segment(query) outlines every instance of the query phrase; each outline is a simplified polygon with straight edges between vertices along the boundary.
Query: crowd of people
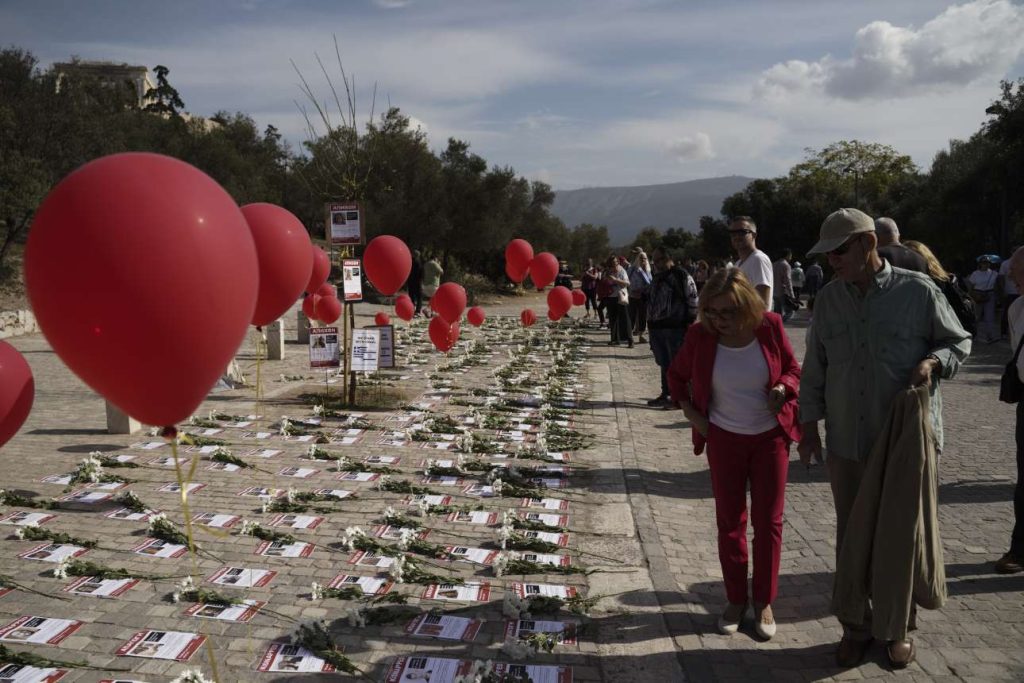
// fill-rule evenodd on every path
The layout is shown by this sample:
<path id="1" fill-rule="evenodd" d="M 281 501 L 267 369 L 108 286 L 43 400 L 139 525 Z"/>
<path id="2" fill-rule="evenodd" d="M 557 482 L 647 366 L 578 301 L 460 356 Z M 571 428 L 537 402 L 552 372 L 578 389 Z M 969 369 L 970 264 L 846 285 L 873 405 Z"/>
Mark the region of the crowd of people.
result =
<path id="1" fill-rule="evenodd" d="M 953 378 L 976 342 L 991 343 L 1008 337 L 1014 349 L 1017 378 L 1024 383 L 1024 304 L 1017 294 L 1024 283 L 1024 248 L 1003 262 L 991 255 L 978 256 L 975 270 L 963 279 L 946 270 L 926 244 L 901 240 L 896 222 L 884 217 L 875 220 L 857 209 L 841 209 L 826 217 L 805 268 L 787 248 L 773 261 L 757 245 L 758 226 L 750 216 L 734 217 L 727 226 L 736 261 L 694 261 L 659 246 L 649 255 L 637 246 L 628 258 L 611 254 L 601 266 L 588 261 L 579 280 L 586 295 L 586 317 L 609 329 L 611 345 L 648 342 L 661 375 L 660 392 L 648 406 L 682 410 L 691 427 L 694 454 L 707 453 L 718 529 L 718 546 L 727 602 L 717 623 L 722 634 L 735 634 L 752 604 L 754 632 L 766 640 L 777 632 L 771 606 L 777 594 L 789 452 L 795 442 L 802 465 L 825 464 L 836 510 L 837 564 L 832 606 L 844 629 L 835 658 L 841 667 L 857 666 L 874 640 L 884 642 L 893 668 L 904 668 L 915 659 L 916 608 L 940 608 L 947 595 L 937 514 L 937 464 L 943 448 L 941 381 Z M 1017 484 L 1014 501 L 1016 523 L 1008 552 L 993 564 L 998 573 L 1024 572 L 1024 404 L 1017 403 Z M 802 307 L 807 307 L 806 351 L 802 364 L 796 359 L 784 325 Z M 748 590 L 747 491 L 753 540 L 752 587 Z"/>

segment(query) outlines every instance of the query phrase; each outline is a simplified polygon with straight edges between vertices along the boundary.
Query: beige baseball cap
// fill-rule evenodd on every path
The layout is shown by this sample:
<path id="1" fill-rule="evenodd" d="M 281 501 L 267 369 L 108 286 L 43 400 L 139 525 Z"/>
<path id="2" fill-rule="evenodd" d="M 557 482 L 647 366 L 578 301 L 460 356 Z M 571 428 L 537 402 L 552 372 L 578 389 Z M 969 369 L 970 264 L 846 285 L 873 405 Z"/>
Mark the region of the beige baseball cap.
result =
<path id="1" fill-rule="evenodd" d="M 842 208 L 829 215 L 822 224 L 819 234 L 819 240 L 809 252 L 807 256 L 829 252 L 840 246 L 852 236 L 856 234 L 876 231 L 873 219 L 863 212 L 855 208 Z"/>

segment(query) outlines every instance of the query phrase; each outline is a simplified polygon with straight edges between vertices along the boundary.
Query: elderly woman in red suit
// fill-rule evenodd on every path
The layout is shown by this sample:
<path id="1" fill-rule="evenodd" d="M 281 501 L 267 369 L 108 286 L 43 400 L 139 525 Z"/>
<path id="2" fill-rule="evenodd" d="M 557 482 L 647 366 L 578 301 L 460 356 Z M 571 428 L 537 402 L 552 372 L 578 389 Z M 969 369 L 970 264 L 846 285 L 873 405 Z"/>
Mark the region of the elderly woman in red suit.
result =
<path id="1" fill-rule="evenodd" d="M 755 630 L 760 637 L 770 639 L 777 631 L 771 607 L 776 595 L 781 551 L 784 493 L 787 477 L 790 444 L 801 437 L 796 404 L 801 372 L 779 315 L 766 311 L 763 300 L 738 268 L 726 268 L 711 276 L 700 293 L 697 323 L 691 326 L 667 374 L 673 400 L 681 407 L 691 424 L 695 456 L 702 453 L 706 445 L 716 508 L 719 554 L 729 604 L 717 624 L 724 635 L 736 633 L 748 607 L 748 558 L 746 536 L 748 481 L 750 490 L 752 524 L 754 531 L 753 566 L 753 601 L 755 609 Z"/>

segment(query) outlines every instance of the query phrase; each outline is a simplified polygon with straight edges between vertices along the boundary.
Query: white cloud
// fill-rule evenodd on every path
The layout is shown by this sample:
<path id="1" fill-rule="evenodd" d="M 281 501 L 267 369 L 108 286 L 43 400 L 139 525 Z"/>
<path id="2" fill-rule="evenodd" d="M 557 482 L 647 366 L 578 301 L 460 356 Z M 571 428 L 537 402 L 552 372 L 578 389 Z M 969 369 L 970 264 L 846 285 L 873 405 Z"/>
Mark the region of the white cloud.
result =
<path id="1" fill-rule="evenodd" d="M 373 4 L 384 9 L 400 9 L 409 6 L 412 2 L 412 0 L 373 0 Z"/>
<path id="2" fill-rule="evenodd" d="M 774 65 L 763 73 L 755 88 L 755 94 L 765 97 L 781 96 L 800 91 L 821 92 L 837 98 L 852 100 L 872 98 L 902 98 L 925 92 L 944 91 L 965 86 L 985 78 L 998 79 L 1024 52 L 1024 8 L 1007 0 L 976 0 L 967 4 L 951 6 L 918 29 L 895 26 L 885 21 L 873 21 L 856 32 L 852 59 L 839 60 L 827 55 L 815 62 L 792 60 Z"/>
<path id="3" fill-rule="evenodd" d="M 666 152 L 673 158 L 682 163 L 694 161 L 704 161 L 714 158 L 715 154 L 710 137 L 705 132 L 697 132 L 695 135 L 669 140 L 666 144 Z"/>

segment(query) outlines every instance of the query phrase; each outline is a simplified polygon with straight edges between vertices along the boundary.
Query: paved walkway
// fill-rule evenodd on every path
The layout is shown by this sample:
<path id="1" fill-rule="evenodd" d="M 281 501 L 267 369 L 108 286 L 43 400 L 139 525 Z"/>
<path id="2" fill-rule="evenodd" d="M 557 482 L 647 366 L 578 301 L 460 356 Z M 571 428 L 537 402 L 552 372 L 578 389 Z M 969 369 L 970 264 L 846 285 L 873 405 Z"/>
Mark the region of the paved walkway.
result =
<path id="1" fill-rule="evenodd" d="M 572 501 L 573 557 L 601 573 L 566 579 L 590 596 L 604 596 L 592 614 L 592 629 L 579 645 L 539 657 L 539 663 L 571 665 L 577 681 L 615 683 L 658 681 L 903 679 L 908 680 L 1024 680 L 1024 577 L 992 575 L 990 563 L 1006 549 L 1012 524 L 1013 456 L 1011 407 L 996 402 L 998 375 L 1007 352 L 1003 347 L 982 347 L 945 391 L 947 450 L 942 460 L 941 518 L 951 599 L 942 612 L 920 614 L 919 662 L 898 675 L 888 671 L 881 647 L 859 668 L 842 672 L 832 665 L 839 628 L 828 612 L 834 550 L 832 501 L 822 471 L 791 467 L 775 639 L 767 644 L 756 641 L 749 626 L 731 639 L 717 634 L 714 624 L 724 602 L 706 460 L 692 456 L 689 431 L 680 413 L 649 409 L 644 401 L 657 392 L 657 372 L 647 348 L 605 347 L 603 332 L 588 329 L 587 393 L 578 427 L 594 435 L 596 446 L 573 457 L 585 469 L 575 475 L 566 497 Z M 125 452 L 138 438 L 105 435 L 103 403 L 56 360 L 41 335 L 10 339 L 29 359 L 37 378 L 36 405 L 24 429 L 2 451 L 3 487 L 46 496 L 59 495 L 62 486 L 38 482 L 42 476 L 70 471 L 89 451 Z M 169 588 L 144 582 L 117 600 L 76 597 L 64 603 L 18 591 L 0 597 L 0 626 L 23 613 L 78 619 L 88 624 L 57 647 L 27 646 L 30 651 L 57 659 L 85 659 L 96 667 L 128 667 L 136 680 L 167 681 L 182 671 L 182 664 L 112 656 L 120 644 L 141 628 L 195 631 L 196 620 L 182 616 L 182 606 L 162 601 Z M 378 627 L 362 633 L 342 633 L 340 643 L 378 681 L 395 655 L 426 651 L 436 656 L 506 659 L 498 653 L 503 635 L 488 626 L 474 644 L 429 643 L 403 636 L 399 627 Z M 221 680 L 294 680 L 295 676 L 254 673 L 255 664 L 268 643 L 291 629 L 263 615 L 248 624 L 204 623 L 221 656 Z M 288 565 L 269 590 L 255 593 L 279 612 L 293 618 L 340 618 L 341 603 L 308 601 L 308 584 L 337 575 L 342 559 L 319 551 L 310 559 Z M 145 536 L 143 527 L 62 510 L 54 527 L 73 535 L 95 537 L 115 551 L 92 551 L 97 561 L 114 566 L 154 566 L 149 558 L 135 559 L 123 554 Z M 6 533 L 0 543 L 0 573 L 45 591 L 59 591 L 64 584 L 47 577 L 49 567 L 15 558 L 31 545 Z M 208 472 L 209 488 L 196 498 L 197 511 L 254 515 L 248 499 L 237 497 L 238 474 Z M 332 543 L 348 523 L 370 524 L 385 502 L 368 492 L 317 531 L 317 543 Z M 275 564 L 273 558 L 253 558 L 251 541 L 233 537 L 206 540 L 228 564 Z M 174 478 L 169 471 L 118 471 L 144 482 L 139 495 L 174 511 L 176 496 L 154 490 Z M 302 382 L 273 380 L 268 385 L 267 413 L 269 417 L 301 411 L 291 397 Z M 215 409 L 242 414 L 253 409 L 251 392 L 240 390 L 213 395 L 196 414 Z M 289 345 L 289 358 L 267 370 L 267 376 L 309 375 L 303 346 Z M 266 474 L 247 475 L 246 484 L 287 487 L 290 481 L 274 474 L 285 462 L 275 462 Z M 101 671 L 72 670 L 63 680 L 94 682 L 113 676 Z M 413 398 L 426 390 L 426 370 L 402 383 Z M 500 600 L 478 612 L 485 619 L 500 620 Z M 517 315 L 520 305 L 488 308 L 491 314 Z M 802 327 L 789 328 L 794 344 L 802 356 Z M 162 559 L 155 563 L 169 573 L 181 563 Z M 358 455 L 386 454 L 388 449 L 366 446 Z M 357 324 L 364 325 L 375 310 L 366 305 Z M 251 349 L 243 349 L 243 365 L 251 368 Z M 476 389 L 491 381 L 487 373 L 473 383 Z M 203 666 L 206 659 L 198 653 L 188 665 Z M 543 313 L 538 297 L 524 301 Z M 219 564 L 203 562 L 204 573 Z"/>

